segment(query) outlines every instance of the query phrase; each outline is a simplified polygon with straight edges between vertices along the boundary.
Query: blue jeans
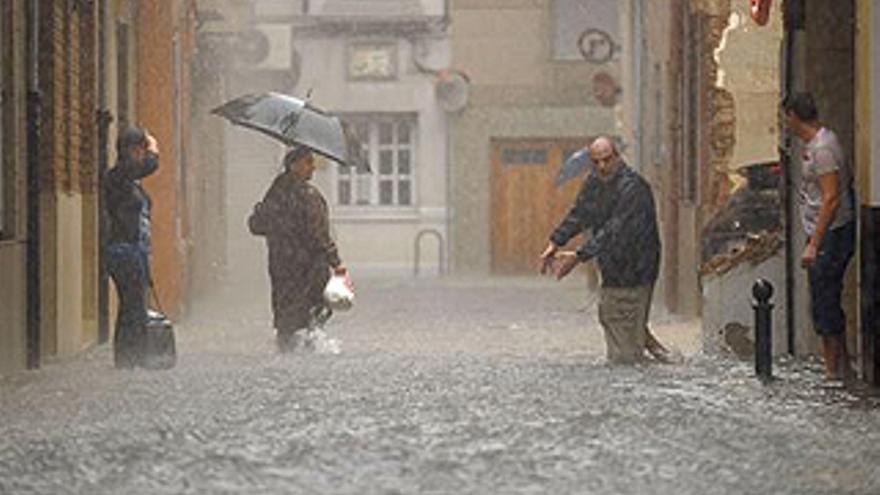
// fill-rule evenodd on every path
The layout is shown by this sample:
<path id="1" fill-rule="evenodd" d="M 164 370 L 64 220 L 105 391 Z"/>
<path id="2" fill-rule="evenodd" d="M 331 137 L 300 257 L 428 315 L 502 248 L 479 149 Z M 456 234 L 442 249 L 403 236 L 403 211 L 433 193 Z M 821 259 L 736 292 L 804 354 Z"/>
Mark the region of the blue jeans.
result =
<path id="1" fill-rule="evenodd" d="M 147 319 L 147 296 L 149 284 L 149 256 L 147 250 L 136 244 L 116 243 L 108 245 L 105 251 L 108 271 L 116 287 L 119 303 L 114 335 L 114 352 L 118 366 L 132 366 L 137 352 L 136 345 L 140 335 L 145 331 Z"/>
<path id="2" fill-rule="evenodd" d="M 816 261 L 808 270 L 808 275 L 811 304 L 811 313 L 815 329 L 818 334 L 824 336 L 842 335 L 846 329 L 846 316 L 841 305 L 841 298 L 844 276 L 849 262 L 853 255 L 855 246 L 855 222 L 851 222 L 846 225 L 827 231 L 818 249 Z"/>

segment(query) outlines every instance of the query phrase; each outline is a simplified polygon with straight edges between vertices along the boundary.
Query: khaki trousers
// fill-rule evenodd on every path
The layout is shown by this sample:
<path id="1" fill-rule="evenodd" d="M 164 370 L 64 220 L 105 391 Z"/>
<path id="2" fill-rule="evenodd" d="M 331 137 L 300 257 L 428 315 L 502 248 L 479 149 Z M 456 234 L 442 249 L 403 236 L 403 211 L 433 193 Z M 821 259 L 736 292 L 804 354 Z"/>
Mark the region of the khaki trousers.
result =
<path id="1" fill-rule="evenodd" d="M 646 329 L 651 303 L 653 288 L 653 284 L 634 287 L 601 287 L 598 312 L 599 320 L 604 330 L 608 362 L 618 364 L 630 364 L 641 362 L 644 357 Z"/>

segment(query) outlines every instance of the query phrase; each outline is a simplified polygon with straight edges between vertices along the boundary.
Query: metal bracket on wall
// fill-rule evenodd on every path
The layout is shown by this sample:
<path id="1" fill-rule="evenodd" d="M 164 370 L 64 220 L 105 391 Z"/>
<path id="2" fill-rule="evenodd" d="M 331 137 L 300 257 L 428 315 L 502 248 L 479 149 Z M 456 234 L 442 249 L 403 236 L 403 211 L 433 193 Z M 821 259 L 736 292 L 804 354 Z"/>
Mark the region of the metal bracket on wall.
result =
<path id="1" fill-rule="evenodd" d="M 421 249 L 421 242 L 422 238 L 428 235 L 432 236 L 437 240 L 438 252 L 438 274 L 442 275 L 446 273 L 446 261 L 443 236 L 437 229 L 423 229 L 417 233 L 414 243 L 414 276 L 418 276 L 420 271 Z"/>

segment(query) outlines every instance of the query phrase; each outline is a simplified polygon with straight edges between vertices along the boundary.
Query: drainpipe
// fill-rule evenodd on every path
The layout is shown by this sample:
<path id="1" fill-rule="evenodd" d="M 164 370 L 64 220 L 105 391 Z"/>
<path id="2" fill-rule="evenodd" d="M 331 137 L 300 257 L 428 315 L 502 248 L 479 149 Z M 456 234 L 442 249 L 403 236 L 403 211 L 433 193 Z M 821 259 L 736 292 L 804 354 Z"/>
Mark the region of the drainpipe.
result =
<path id="1" fill-rule="evenodd" d="M 98 109 L 97 113 L 98 145 L 98 212 L 99 226 L 98 243 L 98 343 L 106 343 L 109 339 L 109 278 L 106 268 L 104 248 L 107 233 L 104 210 L 104 196 L 102 192 L 102 185 L 104 174 L 109 165 L 108 147 L 109 135 L 109 127 L 113 120 L 112 114 L 108 108 L 107 81 L 107 45 L 105 37 L 107 33 L 107 20 L 111 18 L 108 12 L 108 4 L 106 0 L 100 0 L 99 10 L 98 59 Z"/>
<path id="2" fill-rule="evenodd" d="M 785 299 L 787 351 L 791 356 L 796 352 L 795 303 L 795 290 L 794 275 L 798 268 L 796 264 L 798 254 L 794 244 L 796 217 L 794 210 L 795 206 L 792 193 L 793 179 L 791 148 L 793 144 L 791 129 L 785 129 L 782 134 L 781 155 L 780 159 L 784 173 L 782 190 L 785 218 Z M 795 60 L 797 44 L 796 42 L 797 32 L 804 29 L 804 4 L 802 0 L 786 0 L 784 7 L 784 39 L 782 59 L 783 67 L 783 98 L 795 92 Z"/>
<path id="3" fill-rule="evenodd" d="M 643 0 L 633 0 L 632 6 L 633 8 L 632 25 L 634 73 L 633 75 L 634 83 L 635 113 L 633 125 L 634 148 L 633 157 L 635 161 L 634 167 L 638 170 L 642 171 L 642 144 L 643 136 L 642 129 L 643 107 L 643 96 L 641 91 L 643 72 Z"/>
<path id="4" fill-rule="evenodd" d="M 26 2 L 27 38 L 27 62 L 28 66 L 27 85 L 27 239 L 27 326 L 26 335 L 27 359 L 26 364 L 29 369 L 39 368 L 40 362 L 41 313 L 40 218 L 40 134 L 42 98 L 39 89 L 39 48 L 40 22 L 39 1 Z"/>

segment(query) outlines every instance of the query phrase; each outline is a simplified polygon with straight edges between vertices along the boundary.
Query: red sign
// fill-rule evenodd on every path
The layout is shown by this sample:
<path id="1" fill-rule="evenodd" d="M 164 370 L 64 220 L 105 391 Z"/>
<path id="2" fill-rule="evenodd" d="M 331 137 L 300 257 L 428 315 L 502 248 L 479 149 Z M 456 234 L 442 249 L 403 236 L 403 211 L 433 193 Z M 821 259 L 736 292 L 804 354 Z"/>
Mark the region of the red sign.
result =
<path id="1" fill-rule="evenodd" d="M 605 72 L 599 72 L 593 77 L 592 84 L 593 95 L 603 106 L 608 107 L 614 106 L 618 100 L 618 96 L 620 92 L 620 88 L 614 78 L 609 74 Z"/>

